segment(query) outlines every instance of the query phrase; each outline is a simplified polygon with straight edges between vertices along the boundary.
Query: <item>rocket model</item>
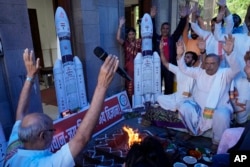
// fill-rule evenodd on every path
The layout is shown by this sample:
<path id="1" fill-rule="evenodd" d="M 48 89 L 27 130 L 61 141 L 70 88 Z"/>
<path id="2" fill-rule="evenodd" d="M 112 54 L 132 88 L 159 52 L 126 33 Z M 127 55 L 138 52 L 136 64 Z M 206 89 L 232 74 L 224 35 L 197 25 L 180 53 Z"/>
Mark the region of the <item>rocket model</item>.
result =
<path id="1" fill-rule="evenodd" d="M 161 73 L 160 58 L 157 52 L 153 52 L 152 49 L 152 41 L 153 29 L 151 17 L 150 15 L 146 13 L 143 17 L 141 23 L 142 48 L 142 53 L 138 53 L 135 58 L 134 61 L 134 85 L 135 85 L 134 89 L 133 104 L 133 108 L 140 107 L 146 102 L 155 103 L 157 99 L 157 98 L 161 93 Z"/>
<path id="2" fill-rule="evenodd" d="M 53 68 L 55 87 L 57 99 L 59 115 L 63 115 L 64 112 L 71 111 L 75 111 L 84 107 L 88 105 L 87 100 L 85 85 L 83 71 L 82 64 L 78 57 L 72 55 L 70 36 L 70 31 L 69 22 L 66 14 L 63 8 L 58 7 L 55 14 L 55 20 L 56 30 L 57 36 L 59 40 L 57 40 L 60 46 L 57 46 L 58 54 L 58 58 L 55 63 Z"/>

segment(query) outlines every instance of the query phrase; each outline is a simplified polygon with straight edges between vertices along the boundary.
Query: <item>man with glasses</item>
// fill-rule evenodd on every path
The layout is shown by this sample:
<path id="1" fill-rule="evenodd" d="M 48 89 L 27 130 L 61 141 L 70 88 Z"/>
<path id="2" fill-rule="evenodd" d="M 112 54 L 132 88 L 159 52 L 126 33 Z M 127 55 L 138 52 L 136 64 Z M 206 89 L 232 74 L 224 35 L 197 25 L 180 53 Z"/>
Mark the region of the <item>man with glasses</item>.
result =
<path id="1" fill-rule="evenodd" d="M 119 62 L 116 56 L 109 55 L 106 59 L 100 70 L 97 84 L 90 107 L 78 129 L 74 137 L 59 150 L 55 153 L 51 153 L 49 150 L 53 137 L 53 120 L 48 116 L 42 113 L 28 113 L 29 95 L 32 89 L 34 79 L 39 69 L 39 58 L 34 63 L 33 58 L 33 52 L 25 49 L 23 54 L 23 58 L 27 72 L 27 77 L 20 95 L 16 115 L 16 122 L 13 127 L 8 146 L 4 167 L 19 166 L 27 166 L 46 167 L 50 166 L 65 167 L 75 166 L 74 159 L 86 145 L 91 138 L 92 133 L 99 118 L 106 92 L 111 82 L 118 67 Z M 20 144 L 22 146 L 17 148 Z"/>

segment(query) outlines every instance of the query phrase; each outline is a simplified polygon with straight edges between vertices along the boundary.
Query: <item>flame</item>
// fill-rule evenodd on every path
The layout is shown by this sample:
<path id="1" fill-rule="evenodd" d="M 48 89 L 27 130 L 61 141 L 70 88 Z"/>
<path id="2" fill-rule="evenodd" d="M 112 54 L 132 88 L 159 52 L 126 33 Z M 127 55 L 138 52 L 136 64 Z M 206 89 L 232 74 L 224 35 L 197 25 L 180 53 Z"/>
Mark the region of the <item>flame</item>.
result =
<path id="1" fill-rule="evenodd" d="M 138 133 L 131 128 L 124 126 L 123 129 L 126 133 L 127 132 L 129 138 L 128 139 L 128 145 L 130 149 L 130 146 L 134 143 L 138 143 L 142 141 L 142 140 L 139 135 L 139 133 Z"/>

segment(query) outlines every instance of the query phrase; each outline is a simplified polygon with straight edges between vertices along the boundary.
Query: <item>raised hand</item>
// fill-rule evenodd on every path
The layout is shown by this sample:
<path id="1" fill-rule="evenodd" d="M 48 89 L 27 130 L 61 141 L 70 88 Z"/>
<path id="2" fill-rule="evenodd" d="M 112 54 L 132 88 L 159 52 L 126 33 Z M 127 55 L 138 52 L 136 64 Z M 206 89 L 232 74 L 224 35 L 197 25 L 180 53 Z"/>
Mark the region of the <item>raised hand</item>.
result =
<path id="1" fill-rule="evenodd" d="M 107 88 L 108 88 L 115 74 L 118 67 L 119 61 L 117 57 L 118 56 L 113 55 L 109 55 L 105 60 L 102 66 L 101 67 L 98 78 L 98 87 Z"/>
<path id="2" fill-rule="evenodd" d="M 27 48 L 24 50 L 23 57 L 24 62 L 27 72 L 27 77 L 35 78 L 33 77 L 36 75 L 40 68 L 40 61 L 39 57 L 35 62 L 33 57 L 33 53 L 32 49 L 29 53 L 29 50 Z"/>
<path id="3" fill-rule="evenodd" d="M 184 45 L 184 44 L 183 40 L 178 40 L 180 41 L 176 42 L 176 46 L 177 50 L 176 49 L 177 57 L 178 58 L 179 58 L 183 55 L 185 50 Z"/>
<path id="4" fill-rule="evenodd" d="M 225 15 L 226 9 L 226 7 L 225 6 L 221 6 L 219 9 L 219 12 L 216 19 L 217 23 L 221 22 Z"/>
<path id="5" fill-rule="evenodd" d="M 181 17 L 185 17 L 187 15 L 183 5 L 179 5 L 179 14 Z"/>
<path id="6" fill-rule="evenodd" d="M 232 52 L 234 47 L 234 43 L 235 39 L 232 35 L 233 34 L 229 34 L 227 38 L 225 35 L 225 45 L 223 47 L 224 50 L 227 55 L 230 55 Z"/>
<path id="7" fill-rule="evenodd" d="M 190 15 L 192 12 L 190 1 L 191 0 L 186 0 L 185 11 L 186 9 L 186 16 Z"/>
<path id="8" fill-rule="evenodd" d="M 123 16 L 121 18 L 120 16 L 119 22 L 119 26 L 120 28 L 124 25 L 126 20 L 125 19 Z"/>
<path id="9" fill-rule="evenodd" d="M 182 5 L 179 6 L 179 9 L 180 13 L 179 13 L 182 18 L 188 16 L 191 12 L 190 2 L 189 4 L 188 2 L 190 1 L 186 2 L 186 4 L 184 6 Z"/>
<path id="10" fill-rule="evenodd" d="M 198 2 L 195 2 L 195 4 L 192 8 L 191 11 L 192 15 L 191 20 L 192 22 L 196 22 L 198 17 L 200 17 L 201 11 L 201 9 L 199 7 Z"/>
<path id="11" fill-rule="evenodd" d="M 196 13 L 196 17 L 200 17 L 201 15 L 202 10 L 202 6 L 200 5 L 198 5 Z"/>
<path id="12" fill-rule="evenodd" d="M 38 58 L 35 62 L 35 60 L 33 56 L 33 51 L 30 51 L 26 48 L 24 51 L 23 55 L 23 59 L 27 73 L 27 76 L 26 82 L 25 82 L 20 95 L 16 112 L 16 120 L 20 120 L 27 114 L 28 110 L 28 105 L 30 100 L 29 98 L 32 86 L 33 80 L 39 69 L 39 65 L 40 61 Z M 27 80 L 28 78 L 31 80 Z"/>
<path id="13" fill-rule="evenodd" d="M 192 7 L 191 12 L 191 13 L 196 15 L 196 14 L 198 10 L 198 2 L 195 2 L 195 5 Z"/>

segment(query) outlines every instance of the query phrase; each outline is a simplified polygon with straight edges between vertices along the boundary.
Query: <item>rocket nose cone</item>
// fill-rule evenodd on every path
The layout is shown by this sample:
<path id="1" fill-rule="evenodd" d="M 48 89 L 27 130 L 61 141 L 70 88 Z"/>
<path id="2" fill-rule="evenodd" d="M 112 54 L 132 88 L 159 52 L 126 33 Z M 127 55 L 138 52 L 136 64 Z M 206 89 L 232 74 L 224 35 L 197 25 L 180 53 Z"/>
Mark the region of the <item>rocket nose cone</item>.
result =
<path id="1" fill-rule="evenodd" d="M 63 8 L 59 6 L 58 6 L 56 10 L 56 15 L 58 15 L 58 13 L 65 12 Z"/>
<path id="2" fill-rule="evenodd" d="M 55 14 L 55 23 L 57 34 L 60 38 L 61 35 L 59 34 L 70 34 L 70 31 L 68 18 L 66 13 L 62 7 L 58 7 Z"/>
<path id="3" fill-rule="evenodd" d="M 59 19 L 62 20 L 66 20 L 67 19 L 68 20 L 66 13 L 62 7 L 58 7 L 56 10 L 55 16 L 55 20 L 58 21 Z"/>
<path id="4" fill-rule="evenodd" d="M 152 34 L 153 33 L 153 29 L 151 16 L 147 13 L 145 13 L 142 19 L 141 24 L 141 32 L 142 36 L 147 34 L 148 35 Z"/>

